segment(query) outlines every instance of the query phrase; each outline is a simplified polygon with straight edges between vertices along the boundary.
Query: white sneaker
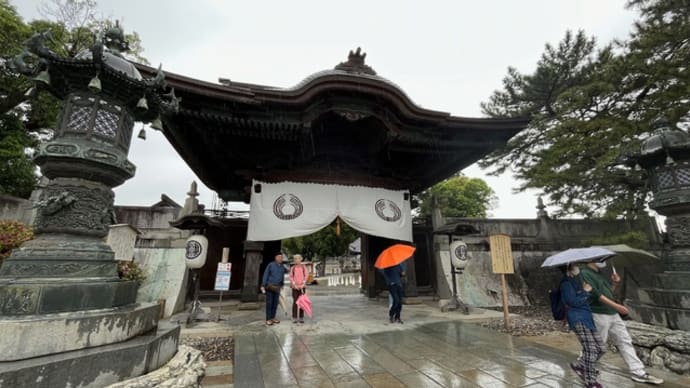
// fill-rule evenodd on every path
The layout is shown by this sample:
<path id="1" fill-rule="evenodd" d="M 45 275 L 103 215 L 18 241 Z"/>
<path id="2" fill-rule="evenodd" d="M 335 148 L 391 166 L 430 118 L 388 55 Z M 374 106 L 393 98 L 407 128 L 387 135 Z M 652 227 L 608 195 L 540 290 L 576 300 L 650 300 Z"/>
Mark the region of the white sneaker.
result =
<path id="1" fill-rule="evenodd" d="M 645 383 L 657 385 L 663 384 L 664 380 L 660 378 L 651 375 L 647 373 L 646 373 L 642 375 L 632 375 L 631 378 L 633 381 L 641 383 Z"/>

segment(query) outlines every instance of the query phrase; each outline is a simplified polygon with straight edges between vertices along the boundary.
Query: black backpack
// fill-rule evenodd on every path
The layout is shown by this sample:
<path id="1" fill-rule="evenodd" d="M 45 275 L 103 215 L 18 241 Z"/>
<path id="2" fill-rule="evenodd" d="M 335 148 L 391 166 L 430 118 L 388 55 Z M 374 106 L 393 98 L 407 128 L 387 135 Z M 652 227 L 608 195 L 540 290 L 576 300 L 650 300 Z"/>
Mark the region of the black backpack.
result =
<path id="1" fill-rule="evenodd" d="M 558 288 L 549 291 L 549 298 L 552 315 L 555 321 L 562 321 L 566 320 L 569 306 L 566 305 L 562 300 L 560 287 L 565 280 L 562 279 L 559 284 Z"/>

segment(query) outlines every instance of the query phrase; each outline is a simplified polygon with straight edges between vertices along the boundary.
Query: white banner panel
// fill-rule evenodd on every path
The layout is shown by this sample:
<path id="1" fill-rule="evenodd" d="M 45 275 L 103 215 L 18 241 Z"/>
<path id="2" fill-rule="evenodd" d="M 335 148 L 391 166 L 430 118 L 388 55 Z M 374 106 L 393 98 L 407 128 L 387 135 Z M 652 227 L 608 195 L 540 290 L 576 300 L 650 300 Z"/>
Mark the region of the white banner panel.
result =
<path id="1" fill-rule="evenodd" d="M 303 184 L 290 182 L 274 183 L 266 183 L 254 180 L 252 188 L 247 240 L 252 241 L 269 241 L 308 235 L 319 230 L 333 221 L 337 215 L 335 203 L 336 193 L 335 186 L 330 186 L 315 184 Z"/>
<path id="2" fill-rule="evenodd" d="M 412 241 L 412 224 L 409 193 L 405 191 L 398 191 L 358 186 L 349 186 L 286 182 L 278 183 L 266 183 L 254 180 L 252 189 L 247 241 L 269 241 L 311 234 L 330 224 L 337 216 L 357 230 L 372 235 L 403 241 Z"/>
<path id="3" fill-rule="evenodd" d="M 406 191 L 396 191 L 378 188 L 373 188 L 358 186 L 338 186 L 337 193 L 337 207 L 340 218 L 358 231 L 371 235 L 412 242 L 412 218 L 410 204 L 410 194 Z"/>

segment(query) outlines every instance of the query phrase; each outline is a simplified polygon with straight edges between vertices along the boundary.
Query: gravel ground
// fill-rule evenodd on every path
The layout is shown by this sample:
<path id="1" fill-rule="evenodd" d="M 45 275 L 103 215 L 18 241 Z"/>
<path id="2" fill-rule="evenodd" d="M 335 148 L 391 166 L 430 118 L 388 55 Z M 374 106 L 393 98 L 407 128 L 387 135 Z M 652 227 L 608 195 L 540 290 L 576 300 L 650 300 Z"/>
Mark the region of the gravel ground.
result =
<path id="1" fill-rule="evenodd" d="M 496 331 L 510 334 L 514 336 L 539 336 L 551 333 L 564 332 L 568 331 L 567 325 L 563 325 L 563 322 L 553 320 L 549 306 L 515 306 L 509 308 L 509 312 L 513 314 L 519 314 L 519 317 L 511 317 L 510 321 L 511 329 L 505 329 L 503 319 L 498 319 L 482 322 L 480 326 Z M 489 308 L 495 310 L 502 311 L 501 307 Z"/>
<path id="2" fill-rule="evenodd" d="M 232 337 L 183 337 L 181 340 L 182 344 L 190 346 L 203 352 L 204 360 L 206 361 L 210 361 L 233 360 L 234 348 L 234 342 Z"/>

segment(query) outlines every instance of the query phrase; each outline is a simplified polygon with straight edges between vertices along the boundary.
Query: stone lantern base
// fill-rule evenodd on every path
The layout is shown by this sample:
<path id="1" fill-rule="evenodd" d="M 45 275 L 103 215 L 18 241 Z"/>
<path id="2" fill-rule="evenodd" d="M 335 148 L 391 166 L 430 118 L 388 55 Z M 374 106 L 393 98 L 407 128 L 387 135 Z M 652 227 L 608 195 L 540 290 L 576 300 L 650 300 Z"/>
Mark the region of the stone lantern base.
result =
<path id="1" fill-rule="evenodd" d="M 27 387 L 86 387 L 99 388 L 148 373 L 159 368 L 174 356 L 178 349 L 179 326 L 160 325 L 157 329 L 124 342 L 11 362 L 0 362 L 0 387 L 6 388 Z M 42 336 L 52 336 L 52 333 L 44 332 Z"/>

